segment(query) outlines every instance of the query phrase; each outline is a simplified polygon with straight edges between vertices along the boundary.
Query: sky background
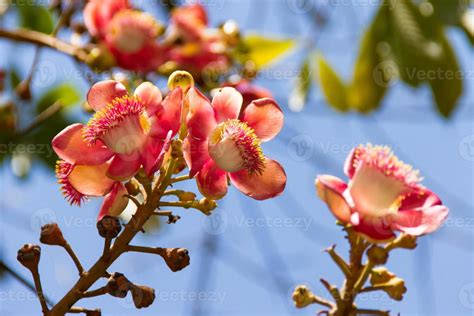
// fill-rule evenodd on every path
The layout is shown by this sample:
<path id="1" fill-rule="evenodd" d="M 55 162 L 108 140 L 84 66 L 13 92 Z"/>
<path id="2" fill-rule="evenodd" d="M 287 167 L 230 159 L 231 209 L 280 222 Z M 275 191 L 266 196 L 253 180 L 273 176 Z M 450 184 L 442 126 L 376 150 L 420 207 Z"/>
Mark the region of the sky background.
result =
<path id="1" fill-rule="evenodd" d="M 158 256 L 142 254 L 125 254 L 108 270 L 122 272 L 133 282 L 156 288 L 157 299 L 150 308 L 136 311 L 130 298 L 118 299 L 109 296 L 79 301 L 80 307 L 101 307 L 104 315 L 273 315 L 316 315 L 317 305 L 299 311 L 292 306 L 291 293 L 296 285 L 307 284 L 316 294 L 327 296 L 318 282 L 320 276 L 339 285 L 343 278 L 323 249 L 335 243 L 340 254 L 347 254 L 347 245 L 331 214 L 315 194 L 314 181 L 317 174 L 331 174 L 344 178 L 342 165 L 350 149 L 360 143 L 385 144 L 391 146 L 399 157 L 421 171 L 426 186 L 439 194 L 451 212 L 441 231 L 420 239 L 416 251 L 399 250 L 392 253 L 388 268 L 406 281 L 408 291 L 402 303 L 393 301 L 383 294 L 361 295 L 358 306 L 388 309 L 396 315 L 474 315 L 473 233 L 474 229 L 473 196 L 474 144 L 473 107 L 474 99 L 473 80 L 474 74 L 472 49 L 461 32 L 449 29 L 449 34 L 465 76 L 465 91 L 457 111 L 450 120 L 443 120 L 436 114 L 429 89 L 425 87 L 416 90 L 396 82 L 385 99 L 381 110 L 370 116 L 336 113 L 325 102 L 319 90 L 314 87 L 304 110 L 295 114 L 288 109 L 287 100 L 296 73 L 310 46 L 319 50 L 345 79 L 351 75 L 359 41 L 376 8 L 375 1 L 333 1 L 331 5 L 312 0 L 303 10 L 290 0 L 208 0 L 202 2 L 207 6 L 212 26 L 230 18 L 236 20 L 245 32 L 254 31 L 263 35 L 293 38 L 302 43 L 296 51 L 259 76 L 258 83 L 271 90 L 285 112 L 285 128 L 275 140 L 264 145 L 264 154 L 281 162 L 288 175 L 287 189 L 281 197 L 263 202 L 253 201 L 232 188 L 211 217 L 189 210 L 177 211 L 182 218 L 176 225 L 165 225 L 158 231 L 136 238 L 134 244 L 165 247 L 184 247 L 190 251 L 191 265 L 181 272 L 172 273 Z M 102 251 L 103 241 L 96 233 L 95 218 L 101 201 L 94 199 L 82 208 L 70 207 L 62 197 L 52 171 L 36 163 L 27 181 L 17 179 L 7 162 L 0 167 L 0 208 L 2 218 L 0 225 L 1 258 L 26 278 L 30 275 L 16 261 L 16 252 L 24 243 L 37 242 L 41 224 L 56 220 L 86 268 L 90 267 Z M 59 300 L 77 279 L 75 267 L 61 248 L 43 246 L 40 268 L 45 293 L 55 301 Z M 44 50 L 38 74 L 42 79 L 34 88 L 39 91 L 45 86 L 66 81 L 78 85 L 84 96 L 88 88 L 74 64 L 65 56 Z M 0 315 L 40 315 L 37 297 L 9 276 L 0 280 Z M 14 61 L 26 71 L 34 51 L 30 45 L 15 45 L 0 41 L 0 67 L 6 67 Z M 324 29 L 318 28 L 304 10 L 319 7 L 329 19 Z M 181 188 L 197 190 L 191 180 Z M 162 19 L 166 16 L 154 9 L 153 14 Z"/>

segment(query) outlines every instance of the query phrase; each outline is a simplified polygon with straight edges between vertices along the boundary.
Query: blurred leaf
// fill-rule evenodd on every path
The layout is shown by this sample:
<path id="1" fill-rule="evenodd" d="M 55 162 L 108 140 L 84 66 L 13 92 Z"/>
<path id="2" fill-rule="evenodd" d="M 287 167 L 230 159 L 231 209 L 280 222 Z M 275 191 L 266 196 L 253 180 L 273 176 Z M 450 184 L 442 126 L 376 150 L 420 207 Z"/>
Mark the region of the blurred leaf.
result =
<path id="1" fill-rule="evenodd" d="M 12 68 L 11 70 L 10 68 L 10 81 L 11 89 L 15 89 L 20 83 L 21 81 L 21 79 L 16 69 Z"/>
<path id="2" fill-rule="evenodd" d="M 48 107 L 57 102 L 59 102 L 65 107 L 71 106 L 80 102 L 81 98 L 79 91 L 73 86 L 69 84 L 61 84 L 52 88 L 44 94 L 42 95 L 37 104 L 37 113 L 44 111 Z"/>
<path id="3" fill-rule="evenodd" d="M 269 38 L 258 35 L 248 35 L 242 39 L 243 44 L 247 51 L 246 54 L 247 59 L 252 60 L 255 64 L 257 69 L 261 69 L 267 66 L 273 62 L 284 54 L 289 52 L 295 46 L 295 42 L 290 39 L 286 39 L 282 40 L 274 39 Z"/>
<path id="4" fill-rule="evenodd" d="M 446 118 L 450 116 L 455 108 L 463 90 L 463 73 L 460 68 L 453 50 L 440 25 L 439 27 L 439 42 L 442 47 L 443 55 L 435 65 L 434 63 L 432 70 L 436 75 L 429 80 L 430 85 L 432 90 L 434 99 L 436 103 L 438 111 Z"/>
<path id="5" fill-rule="evenodd" d="M 325 97 L 327 102 L 336 109 L 344 112 L 348 110 L 346 85 L 342 80 L 326 61 L 322 56 L 318 56 L 317 59 L 318 79 L 323 93 Z"/>
<path id="6" fill-rule="evenodd" d="M 310 64 L 309 59 L 306 59 L 301 67 L 297 77 L 295 83 L 294 87 L 290 95 L 289 102 L 289 106 L 292 111 L 298 112 L 302 110 L 307 100 L 308 95 L 311 87 L 311 75 Z"/>
<path id="7" fill-rule="evenodd" d="M 53 18 L 51 14 L 46 7 L 42 6 L 31 1 L 16 1 L 15 7 L 17 8 L 19 15 L 20 25 L 25 28 L 48 34 L 52 32 L 54 28 Z"/>
<path id="8" fill-rule="evenodd" d="M 461 17 L 464 13 L 469 8 L 469 4 L 470 0 L 428 0 L 427 3 L 432 5 L 431 9 L 438 20 L 444 24 L 455 26 L 459 26 L 460 21 Z M 425 4 L 420 5 L 420 9 L 423 10 L 423 5 L 429 10 L 430 8 Z"/>
<path id="9" fill-rule="evenodd" d="M 372 24 L 363 36 L 359 50 L 359 54 L 357 58 L 352 80 L 347 93 L 347 102 L 349 107 L 363 113 L 367 113 L 378 108 L 387 89 L 392 83 L 398 72 L 397 66 L 390 59 L 390 52 L 386 52 L 382 47 L 386 45 L 383 41 L 387 33 L 387 14 L 388 6 L 382 5 Z"/>

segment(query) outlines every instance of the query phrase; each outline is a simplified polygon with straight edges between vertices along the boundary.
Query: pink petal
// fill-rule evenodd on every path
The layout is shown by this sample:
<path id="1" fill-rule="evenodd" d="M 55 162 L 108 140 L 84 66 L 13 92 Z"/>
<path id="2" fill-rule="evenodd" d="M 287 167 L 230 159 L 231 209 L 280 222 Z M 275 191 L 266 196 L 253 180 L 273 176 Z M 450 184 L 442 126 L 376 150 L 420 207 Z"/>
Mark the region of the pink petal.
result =
<path id="1" fill-rule="evenodd" d="M 89 32 L 93 36 L 97 36 L 101 37 L 105 31 L 107 25 L 115 14 L 120 11 L 131 7 L 128 0 L 89 0 L 86 5 L 83 12 L 84 18 L 84 22 Z"/>
<path id="2" fill-rule="evenodd" d="M 187 165 L 190 170 L 190 176 L 193 177 L 198 173 L 206 162 L 211 159 L 208 150 L 208 140 L 199 140 L 189 136 L 184 140 L 183 147 L 183 154 Z"/>
<path id="3" fill-rule="evenodd" d="M 112 80 L 105 80 L 96 83 L 91 87 L 87 95 L 87 101 L 90 107 L 96 111 L 99 111 L 116 98 L 122 97 L 127 95 L 127 91 L 124 85 L 116 81 Z"/>
<path id="4" fill-rule="evenodd" d="M 165 154 L 167 153 L 171 145 L 172 131 L 169 131 L 168 135 L 165 141 L 164 141 L 150 137 L 147 142 L 145 150 L 141 157 L 143 166 L 146 174 L 151 177 L 157 170 L 159 170 L 162 165 Z"/>
<path id="5" fill-rule="evenodd" d="M 106 215 L 114 216 L 116 217 L 121 214 L 128 204 L 128 198 L 124 196 L 128 194 L 127 190 L 121 182 L 116 182 L 113 187 L 112 191 L 106 195 L 102 204 L 99 214 L 99 219 Z"/>
<path id="6" fill-rule="evenodd" d="M 83 141 L 82 130 L 84 125 L 77 123 L 69 126 L 62 130 L 52 141 L 52 146 L 57 155 L 62 159 L 72 164 L 91 165 L 97 165 L 102 164 L 113 156 L 113 152 L 103 145 L 102 141 L 98 141 L 93 145 L 88 145 Z"/>
<path id="7" fill-rule="evenodd" d="M 265 158 L 265 169 L 261 175 L 256 173 L 250 175 L 245 169 L 240 171 L 229 173 L 231 181 L 236 187 L 239 190 L 243 193 L 257 200 L 263 200 L 278 196 L 282 193 L 286 185 L 286 173 L 279 163 L 269 158 Z"/>
<path id="8" fill-rule="evenodd" d="M 254 100 L 249 104 L 243 113 L 242 120 L 248 123 L 249 126 L 254 129 L 256 134 L 262 142 L 271 140 L 279 133 L 283 126 L 284 117 L 281 108 L 271 99 L 266 98 L 264 99 Z"/>
<path id="9" fill-rule="evenodd" d="M 375 167 L 363 164 L 357 170 L 349 185 L 349 190 L 355 206 L 355 209 L 363 216 L 381 217 L 391 213 L 399 207 L 399 198 L 414 190 L 402 181 L 394 177 L 385 174 L 379 169 Z"/>
<path id="10" fill-rule="evenodd" d="M 321 175 L 323 176 L 318 176 L 315 183 L 318 195 L 328 206 L 331 211 L 337 219 L 344 223 L 349 223 L 351 214 L 351 209 L 349 205 L 343 195 L 347 188 L 347 184 L 342 180 L 336 177 L 329 175 Z"/>
<path id="11" fill-rule="evenodd" d="M 114 181 L 106 176 L 107 170 L 110 164 L 107 163 L 95 166 L 76 165 L 71 172 L 68 177 L 69 183 L 79 192 L 85 195 L 92 196 L 103 196 L 109 192 L 112 188 Z"/>
<path id="12" fill-rule="evenodd" d="M 357 148 L 354 148 L 350 153 L 346 159 L 344 166 L 344 172 L 348 177 L 351 180 L 354 175 L 355 171 L 356 167 L 355 169 L 356 152 Z"/>
<path id="13" fill-rule="evenodd" d="M 378 218 L 372 217 L 352 216 L 359 221 L 357 222 L 353 221 L 352 224 L 355 231 L 363 235 L 367 239 L 372 242 L 377 243 L 381 243 L 386 242 L 394 238 L 395 234 L 391 228 L 391 220 L 388 218 Z"/>
<path id="14" fill-rule="evenodd" d="M 160 107 L 158 107 L 156 112 L 150 117 L 152 124 L 150 132 L 150 136 L 162 139 L 165 139 L 169 131 L 171 130 L 173 136 L 176 135 L 180 128 L 181 120 L 181 114 L 183 99 L 182 89 L 178 87 L 169 93 L 167 97 L 163 101 Z"/>
<path id="15" fill-rule="evenodd" d="M 237 119 L 239 115 L 242 106 L 243 98 L 241 94 L 235 89 L 230 87 L 224 87 L 219 90 L 212 100 L 212 107 L 214 108 L 215 116 L 217 123 L 220 123 L 230 119 Z"/>
<path id="16" fill-rule="evenodd" d="M 438 229 L 442 224 L 448 215 L 449 209 L 442 205 L 437 204 L 424 207 L 424 206 L 418 208 L 401 210 L 398 212 L 394 220 L 393 227 L 410 235 L 417 236 L 430 233 Z"/>
<path id="17" fill-rule="evenodd" d="M 135 91 L 134 95 L 138 96 L 142 101 L 147 109 L 148 111 L 148 108 L 156 108 L 160 106 L 162 101 L 162 96 L 161 92 L 158 87 L 157 87 L 153 84 L 150 82 L 142 82 L 135 90 Z"/>
<path id="18" fill-rule="evenodd" d="M 216 200 L 220 199 L 226 195 L 228 186 L 227 179 L 227 173 L 221 169 L 216 165 L 212 159 L 206 162 L 196 178 L 199 190 L 205 197 L 211 199 Z"/>
<path id="19" fill-rule="evenodd" d="M 107 171 L 107 176 L 112 179 L 118 181 L 125 181 L 129 179 L 135 175 L 138 171 L 141 165 L 139 157 L 136 155 L 132 155 L 128 156 L 124 155 L 117 155 L 113 159 Z"/>
<path id="20" fill-rule="evenodd" d="M 187 115 L 187 125 L 189 134 L 195 138 L 200 139 L 207 139 L 212 131 L 216 126 L 216 121 L 214 115 L 214 111 L 209 101 L 197 88 L 191 87 L 187 94 L 187 100 L 189 107 L 189 111 Z"/>
<path id="21" fill-rule="evenodd" d="M 423 188 L 420 192 L 416 192 L 412 194 L 407 195 L 402 201 L 400 206 L 400 210 L 410 210 L 420 208 L 425 208 L 430 207 L 436 205 L 441 205 L 442 203 L 439 197 L 431 191 Z"/>

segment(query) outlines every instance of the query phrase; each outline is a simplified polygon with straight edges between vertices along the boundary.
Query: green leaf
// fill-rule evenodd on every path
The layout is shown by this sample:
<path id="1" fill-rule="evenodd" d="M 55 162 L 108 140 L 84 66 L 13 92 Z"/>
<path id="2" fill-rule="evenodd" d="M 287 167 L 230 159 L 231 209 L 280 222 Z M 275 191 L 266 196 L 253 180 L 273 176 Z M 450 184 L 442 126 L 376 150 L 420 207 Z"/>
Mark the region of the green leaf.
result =
<path id="1" fill-rule="evenodd" d="M 295 45 L 294 41 L 290 39 L 273 39 L 265 37 L 258 35 L 248 35 L 242 39 L 245 49 L 246 53 L 244 53 L 246 58 L 252 60 L 255 64 L 257 69 L 261 69 L 266 67 L 273 62 L 274 62 L 283 55 L 293 49 Z"/>
<path id="2" fill-rule="evenodd" d="M 432 66 L 431 73 L 435 76 L 428 76 L 433 95 L 437 108 L 441 115 L 447 118 L 451 115 L 456 106 L 459 99 L 462 94 L 463 88 L 462 72 L 459 65 L 453 49 L 450 44 L 443 31 L 441 26 L 439 26 L 439 42 L 442 48 L 443 54 L 439 61 Z"/>
<path id="3" fill-rule="evenodd" d="M 382 5 L 373 22 L 362 38 L 352 80 L 347 93 L 347 100 L 349 107 L 363 113 L 367 113 L 376 109 L 379 107 L 387 89 L 392 83 L 398 73 L 398 69 L 396 65 L 390 58 L 390 54 L 387 50 L 382 48 L 387 44 L 383 41 L 387 33 L 387 6 Z"/>
<path id="4" fill-rule="evenodd" d="M 17 70 L 13 68 L 11 69 L 10 70 L 10 83 L 12 91 L 14 89 L 20 84 L 21 80 L 21 79 L 19 75 Z"/>
<path id="5" fill-rule="evenodd" d="M 302 110 L 307 100 L 308 95 L 311 87 L 311 76 L 310 63 L 308 58 L 303 63 L 296 79 L 294 87 L 290 95 L 289 101 L 289 105 L 290 109 L 297 112 Z"/>
<path id="6" fill-rule="evenodd" d="M 54 28 L 53 18 L 51 14 L 46 7 L 42 6 L 31 1 L 17 1 L 15 4 L 19 14 L 19 18 L 21 27 L 29 29 L 48 34 L 52 32 Z"/>
<path id="7" fill-rule="evenodd" d="M 323 93 L 327 102 L 333 107 L 338 110 L 344 112 L 348 110 L 346 85 L 338 75 L 331 67 L 327 62 L 322 56 L 318 56 L 317 59 L 318 79 Z"/>
<path id="8" fill-rule="evenodd" d="M 75 104 L 79 102 L 81 98 L 80 94 L 75 87 L 69 84 L 61 84 L 54 87 L 41 96 L 37 104 L 37 113 L 44 111 L 48 107 L 57 102 L 61 103 L 63 107 L 67 107 Z"/>

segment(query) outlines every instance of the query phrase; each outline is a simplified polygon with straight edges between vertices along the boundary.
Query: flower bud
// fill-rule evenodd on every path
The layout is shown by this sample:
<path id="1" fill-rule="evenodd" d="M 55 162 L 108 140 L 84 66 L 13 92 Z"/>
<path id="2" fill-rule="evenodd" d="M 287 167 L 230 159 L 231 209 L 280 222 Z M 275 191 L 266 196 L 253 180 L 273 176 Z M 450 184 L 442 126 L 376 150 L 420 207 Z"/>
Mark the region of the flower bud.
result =
<path id="1" fill-rule="evenodd" d="M 171 153 L 172 157 L 177 158 L 181 158 L 183 154 L 182 147 L 183 144 L 181 140 L 177 139 L 178 140 L 173 140 L 171 144 Z"/>
<path id="2" fill-rule="evenodd" d="M 40 258 L 41 254 L 41 250 L 40 246 L 31 244 L 25 244 L 23 247 L 18 250 L 17 259 L 20 263 L 32 272 L 37 271 Z"/>
<path id="3" fill-rule="evenodd" d="M 174 61 L 168 61 L 159 66 L 158 70 L 159 74 L 163 75 L 164 76 L 168 76 L 178 69 L 178 64 Z"/>
<path id="4" fill-rule="evenodd" d="M 149 287 L 145 286 L 133 285 L 131 289 L 132 297 L 135 305 L 137 309 L 144 308 L 145 308 L 149 306 L 154 302 L 155 298 L 155 290 Z"/>
<path id="5" fill-rule="evenodd" d="M 374 265 L 382 265 L 386 263 L 388 259 L 388 251 L 384 248 L 377 246 L 373 245 L 367 252 L 367 255 L 369 259 L 373 262 Z"/>
<path id="6" fill-rule="evenodd" d="M 373 285 L 377 285 L 385 283 L 396 277 L 393 273 L 389 271 L 384 267 L 377 267 L 379 268 L 374 268 L 371 272 L 370 279 L 370 283 Z"/>
<path id="7" fill-rule="evenodd" d="M 101 218 L 97 223 L 97 228 L 100 236 L 104 238 L 115 238 L 120 232 L 122 227 L 118 218 L 113 216 L 107 215 Z"/>
<path id="8" fill-rule="evenodd" d="M 301 285 L 297 287 L 296 288 L 292 294 L 292 298 L 297 308 L 303 308 L 311 304 L 315 303 L 314 299 L 315 297 L 313 293 L 305 286 Z"/>
<path id="9" fill-rule="evenodd" d="M 388 282 L 387 281 L 387 285 L 384 289 L 384 290 L 391 298 L 395 300 L 400 301 L 403 299 L 403 295 L 406 293 L 407 289 L 405 286 L 404 280 L 400 278 L 397 277 L 393 278 Z"/>
<path id="10" fill-rule="evenodd" d="M 178 71 L 174 71 L 170 76 L 168 82 L 168 87 L 170 90 L 174 90 L 175 88 L 180 87 L 185 93 L 190 87 L 194 86 L 194 80 L 192 76 L 189 72 L 180 70 Z"/>
<path id="11" fill-rule="evenodd" d="M 190 264 L 190 259 L 188 250 L 183 248 L 164 248 L 160 254 L 160 255 L 165 261 L 170 270 L 174 272 L 180 271 Z"/>
<path id="12" fill-rule="evenodd" d="M 114 57 L 108 49 L 109 48 L 97 46 L 93 48 L 88 54 L 85 62 L 88 66 L 97 71 L 103 71 L 108 70 L 116 65 L 116 61 Z"/>
<path id="13" fill-rule="evenodd" d="M 57 223 L 51 223 L 43 226 L 41 228 L 40 242 L 44 244 L 51 245 L 55 245 L 64 247 L 66 245 L 66 241 L 63 236 L 62 232 L 59 227 Z"/>
<path id="14" fill-rule="evenodd" d="M 195 200 L 196 198 L 196 194 L 192 192 L 188 192 L 185 191 L 178 193 L 178 197 L 181 202 L 190 202 Z"/>
<path id="15" fill-rule="evenodd" d="M 122 298 L 126 297 L 128 292 L 132 287 L 132 283 L 121 273 L 115 272 L 109 277 L 107 285 L 107 290 L 110 295 L 115 297 Z"/>
<path id="16" fill-rule="evenodd" d="M 417 246 L 417 237 L 406 234 L 401 234 L 394 243 L 394 246 L 398 248 L 411 249 L 415 249 Z"/>
<path id="17" fill-rule="evenodd" d="M 227 21 L 221 25 L 220 30 L 223 36 L 224 41 L 230 46 L 234 46 L 238 44 L 240 40 L 240 32 L 238 24 L 234 21 L 233 20 L 229 20 Z"/>
<path id="18" fill-rule="evenodd" d="M 202 198 L 198 203 L 197 207 L 195 207 L 207 216 L 211 215 L 212 211 L 217 207 L 217 205 L 216 201 L 210 199 L 204 198 Z"/>
<path id="19" fill-rule="evenodd" d="M 86 316 L 101 316 L 101 311 L 99 310 L 89 310 L 85 312 Z"/>
<path id="20" fill-rule="evenodd" d="M 125 187 L 130 195 L 135 196 L 139 194 L 140 192 L 140 185 L 137 180 L 132 178 L 125 184 Z"/>

